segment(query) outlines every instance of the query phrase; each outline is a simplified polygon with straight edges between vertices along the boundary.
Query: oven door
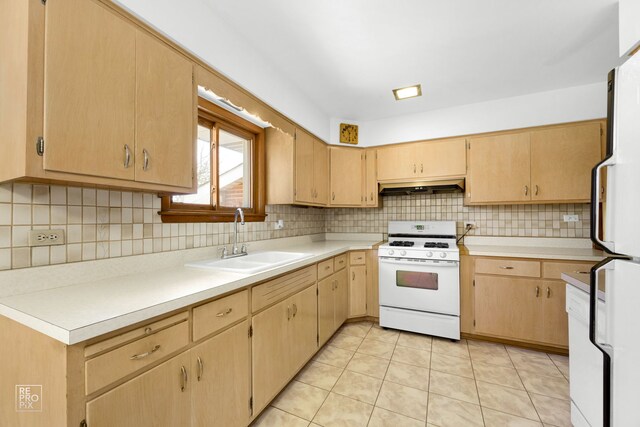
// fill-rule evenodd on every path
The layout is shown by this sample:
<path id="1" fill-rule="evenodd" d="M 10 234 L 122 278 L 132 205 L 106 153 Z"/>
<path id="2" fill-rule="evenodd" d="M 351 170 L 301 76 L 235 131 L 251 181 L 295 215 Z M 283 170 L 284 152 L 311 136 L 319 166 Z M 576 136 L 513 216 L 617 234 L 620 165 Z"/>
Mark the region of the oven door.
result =
<path id="1" fill-rule="evenodd" d="M 459 261 L 404 259 L 379 257 L 379 297 L 381 306 L 401 308 L 459 316 L 460 311 L 459 296 Z"/>

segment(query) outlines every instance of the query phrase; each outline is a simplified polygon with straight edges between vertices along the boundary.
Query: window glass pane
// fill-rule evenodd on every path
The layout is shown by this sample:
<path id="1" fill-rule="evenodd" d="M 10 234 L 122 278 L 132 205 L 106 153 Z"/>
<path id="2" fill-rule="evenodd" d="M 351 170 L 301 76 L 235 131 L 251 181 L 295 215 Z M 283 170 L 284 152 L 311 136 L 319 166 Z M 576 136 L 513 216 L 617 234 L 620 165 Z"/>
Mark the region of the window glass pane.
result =
<path id="1" fill-rule="evenodd" d="M 173 196 L 173 201 L 181 203 L 211 205 L 211 128 L 200 124 L 198 126 L 198 132 L 196 165 L 197 169 L 197 194 L 177 195 Z"/>
<path id="2" fill-rule="evenodd" d="M 231 207 L 240 207 L 251 208 L 251 139 L 236 135 L 220 128 L 219 130 L 218 168 L 219 196 L 220 206 Z"/>
<path id="3" fill-rule="evenodd" d="M 404 271 L 398 270 L 396 273 L 396 285 L 399 287 L 406 287 L 431 290 L 438 290 L 438 273 L 432 273 L 422 272 Z"/>

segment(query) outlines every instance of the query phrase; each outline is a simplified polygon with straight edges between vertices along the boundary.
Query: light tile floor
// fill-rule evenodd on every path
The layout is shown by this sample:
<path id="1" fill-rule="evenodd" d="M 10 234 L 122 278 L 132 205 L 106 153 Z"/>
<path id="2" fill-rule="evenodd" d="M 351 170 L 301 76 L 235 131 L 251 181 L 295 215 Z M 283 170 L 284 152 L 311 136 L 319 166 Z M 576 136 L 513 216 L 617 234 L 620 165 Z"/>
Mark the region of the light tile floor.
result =
<path id="1" fill-rule="evenodd" d="M 512 426 L 570 426 L 569 379 L 568 357 L 560 356 L 480 341 L 462 340 L 458 342 L 392 330 L 384 330 L 369 322 L 358 322 L 345 325 L 272 403 L 254 423 L 254 427 L 353 426 L 387 427 Z"/>

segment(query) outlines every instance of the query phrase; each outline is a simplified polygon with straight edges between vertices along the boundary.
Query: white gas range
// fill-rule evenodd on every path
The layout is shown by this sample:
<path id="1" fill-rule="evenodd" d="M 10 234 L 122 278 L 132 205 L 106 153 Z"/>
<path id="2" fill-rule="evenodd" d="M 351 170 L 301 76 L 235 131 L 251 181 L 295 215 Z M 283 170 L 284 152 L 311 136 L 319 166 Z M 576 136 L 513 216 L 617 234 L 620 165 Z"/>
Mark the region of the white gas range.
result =
<path id="1" fill-rule="evenodd" d="M 388 227 L 389 242 L 379 247 L 379 282 L 380 326 L 460 340 L 460 319 L 459 252 L 456 242 L 456 225 L 454 221 L 390 221 Z"/>

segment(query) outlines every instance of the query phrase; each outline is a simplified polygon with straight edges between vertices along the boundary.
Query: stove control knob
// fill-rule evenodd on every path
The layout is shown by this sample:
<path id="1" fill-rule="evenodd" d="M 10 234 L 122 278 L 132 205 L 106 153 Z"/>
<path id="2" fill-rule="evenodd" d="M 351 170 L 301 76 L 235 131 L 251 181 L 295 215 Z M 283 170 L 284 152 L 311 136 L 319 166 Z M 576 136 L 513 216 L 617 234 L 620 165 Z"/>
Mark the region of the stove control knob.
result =
<path id="1" fill-rule="evenodd" d="M 400 253 L 401 256 L 405 256 L 406 255 L 406 251 L 404 250 L 403 249 Z"/>
<path id="2" fill-rule="evenodd" d="M 441 254 L 440 252 L 440 256 L 441 258 L 445 258 L 447 257 L 447 253 L 446 252 L 442 252 Z"/>
<path id="3" fill-rule="evenodd" d="M 426 256 L 430 258 L 433 257 L 433 253 L 432 251 L 428 251 L 426 254 Z"/>
<path id="4" fill-rule="evenodd" d="M 388 252 L 388 255 L 393 255 L 394 254 L 394 250 L 390 249 Z"/>

